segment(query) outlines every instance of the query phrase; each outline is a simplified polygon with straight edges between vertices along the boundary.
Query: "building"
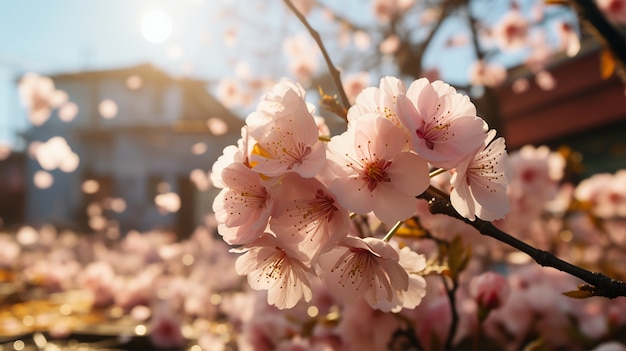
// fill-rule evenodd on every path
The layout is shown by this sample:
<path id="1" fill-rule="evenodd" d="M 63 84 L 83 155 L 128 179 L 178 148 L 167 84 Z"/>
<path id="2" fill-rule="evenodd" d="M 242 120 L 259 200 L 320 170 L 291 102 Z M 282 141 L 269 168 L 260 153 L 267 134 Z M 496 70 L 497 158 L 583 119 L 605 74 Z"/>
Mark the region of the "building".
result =
<path id="1" fill-rule="evenodd" d="M 121 69 L 60 74 L 52 76 L 57 89 L 64 90 L 79 109 L 78 116 L 69 122 L 62 121 L 56 112 L 41 126 L 31 128 L 26 134 L 27 143 L 45 143 L 55 136 L 64 138 L 72 152 L 78 155 L 79 163 L 76 170 L 67 173 L 59 169 L 47 170 L 54 180 L 49 188 L 37 188 L 31 179 L 42 169 L 42 164 L 30 156 L 26 163 L 27 175 L 25 221 L 32 224 L 50 223 L 62 227 L 79 225 L 79 229 L 96 229 L 117 227 L 122 231 L 161 228 L 174 230 L 179 236 L 187 236 L 211 209 L 210 194 L 199 189 L 190 178 L 192 170 L 199 170 L 206 174 L 225 146 L 235 142 L 244 123 L 209 94 L 205 82 L 185 78 L 177 79 L 150 65 L 139 66 Z M 175 196 L 171 205 L 156 205 L 155 198 L 161 194 L 177 194 L 181 202 L 178 211 Z"/>
<path id="2" fill-rule="evenodd" d="M 564 145 L 581 154 L 584 167 L 584 177 L 600 172 L 612 172 L 626 167 L 626 87 L 616 73 L 606 79 L 601 77 L 601 47 L 596 41 L 584 42 L 581 52 L 573 58 L 563 57 L 554 61 L 548 68 L 555 81 L 555 87 L 548 91 L 538 86 L 527 69 L 522 68 L 510 71 L 511 82 L 521 78 L 528 78 L 529 86 L 524 92 L 514 92 L 510 84 L 499 89 L 498 96 L 504 136 L 509 150 L 514 150 L 526 144 L 546 145 L 554 149 Z"/>

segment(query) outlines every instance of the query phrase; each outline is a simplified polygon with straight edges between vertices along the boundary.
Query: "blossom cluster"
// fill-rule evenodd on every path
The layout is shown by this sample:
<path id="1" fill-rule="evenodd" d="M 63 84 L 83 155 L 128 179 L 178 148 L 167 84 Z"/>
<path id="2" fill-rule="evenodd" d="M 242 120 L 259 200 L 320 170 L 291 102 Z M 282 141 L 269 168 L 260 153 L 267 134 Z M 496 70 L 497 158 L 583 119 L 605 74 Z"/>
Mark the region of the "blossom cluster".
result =
<path id="1" fill-rule="evenodd" d="M 435 168 L 452 171 L 449 185 L 452 205 L 460 214 L 469 219 L 495 220 L 503 217 L 508 210 L 507 185 L 508 162 L 503 138 L 496 138 L 468 98 L 446 83 L 421 78 L 407 86 L 395 77 L 384 77 L 378 87 L 368 87 L 359 94 L 347 114 L 347 129 L 342 133 L 331 138 L 323 121 L 316 117 L 314 107 L 305 101 L 305 90 L 297 83 L 283 79 L 262 97 L 255 111 L 248 115 L 237 145 L 228 146 L 213 166 L 213 183 L 221 189 L 213 204 L 219 232 L 228 244 L 238 246 L 232 251 L 243 254 L 237 259 L 236 269 L 239 274 L 246 275 L 251 288 L 268 291 L 268 303 L 281 308 L 292 308 L 299 300 L 311 301 L 313 279 L 320 277 L 340 300 L 349 301 L 362 297 L 374 308 L 393 312 L 418 306 L 425 292 L 425 280 L 419 273 L 427 266 L 424 256 L 389 241 L 392 234 L 383 238 L 363 235 L 349 219 L 355 215 L 370 215 L 389 227 L 416 214 L 417 199 L 430 185 L 430 169 Z"/>

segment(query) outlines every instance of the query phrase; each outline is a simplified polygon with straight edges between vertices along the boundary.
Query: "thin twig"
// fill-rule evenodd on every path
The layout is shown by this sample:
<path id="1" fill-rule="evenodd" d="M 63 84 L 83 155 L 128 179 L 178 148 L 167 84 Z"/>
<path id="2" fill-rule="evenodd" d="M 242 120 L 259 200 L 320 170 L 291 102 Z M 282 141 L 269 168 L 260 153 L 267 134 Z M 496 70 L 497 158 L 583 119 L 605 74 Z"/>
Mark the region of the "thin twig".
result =
<path id="1" fill-rule="evenodd" d="M 452 206 L 448 194 L 430 185 L 426 192 L 416 197 L 428 200 L 430 212 L 434 214 L 445 214 L 463 221 L 474 227 L 482 234 L 493 238 L 527 254 L 536 261 L 539 265 L 554 268 L 574 276 L 591 285 L 589 286 L 580 286 L 581 290 L 590 291 L 592 296 L 601 296 L 609 298 L 626 297 L 626 282 L 612 279 L 599 272 L 591 272 L 582 268 L 564 261 L 550 253 L 536 248 L 496 228 L 492 223 L 477 219 L 471 221 L 461 216 Z M 296 15 L 308 30 L 322 51 L 330 72 L 345 106 L 350 106 L 340 79 L 340 73 L 332 63 L 318 33 L 312 28 L 306 19 L 295 7 L 290 0 L 283 0 Z M 576 0 L 583 3 L 589 0 Z"/>
<path id="2" fill-rule="evenodd" d="M 285 3 L 298 18 L 307 29 L 314 40 L 320 49 L 326 63 L 330 72 L 332 78 L 339 91 L 339 96 L 343 105 L 346 110 L 350 107 L 350 104 L 342 84 L 340 77 L 340 71 L 334 66 L 318 32 L 311 26 L 304 15 L 298 11 L 296 7 L 293 4 L 291 0 L 284 0 Z"/>
<path id="3" fill-rule="evenodd" d="M 441 277 L 445 286 L 450 306 L 451 320 L 447 336 L 444 347 L 444 350 L 452 350 L 454 338 L 459 321 L 459 316 L 456 307 L 456 292 L 458 288 L 458 283 L 455 279 L 451 280 L 452 287 L 448 288 L 448 284 L 446 282 L 446 277 L 442 275 Z"/>

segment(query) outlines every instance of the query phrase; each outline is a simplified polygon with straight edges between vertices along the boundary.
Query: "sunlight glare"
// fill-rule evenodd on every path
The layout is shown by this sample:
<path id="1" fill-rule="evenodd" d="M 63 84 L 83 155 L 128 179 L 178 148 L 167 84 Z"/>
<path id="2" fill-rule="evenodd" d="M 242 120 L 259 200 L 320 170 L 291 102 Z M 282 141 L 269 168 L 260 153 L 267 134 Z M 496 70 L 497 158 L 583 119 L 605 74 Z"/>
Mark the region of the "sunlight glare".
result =
<path id="1" fill-rule="evenodd" d="M 150 42 L 155 43 L 160 43 L 169 38 L 172 30 L 172 24 L 169 16 L 162 11 L 158 10 L 153 10 L 148 12 L 142 17 L 141 24 L 141 32 L 144 38 Z"/>

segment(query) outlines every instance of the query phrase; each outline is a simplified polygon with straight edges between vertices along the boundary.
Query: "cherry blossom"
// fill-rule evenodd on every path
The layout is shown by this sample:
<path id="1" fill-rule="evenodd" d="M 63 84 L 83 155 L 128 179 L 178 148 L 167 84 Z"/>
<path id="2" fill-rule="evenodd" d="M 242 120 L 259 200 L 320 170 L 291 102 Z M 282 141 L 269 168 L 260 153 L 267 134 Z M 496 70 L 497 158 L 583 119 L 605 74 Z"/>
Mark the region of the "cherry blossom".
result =
<path id="1" fill-rule="evenodd" d="M 403 127 L 398 117 L 397 106 L 397 97 L 402 94 L 405 94 L 406 90 L 404 83 L 397 78 L 388 76 L 381 79 L 379 87 L 369 87 L 362 89 L 355 99 L 355 105 L 350 108 L 348 112 L 348 121 L 351 122 L 368 113 L 376 113 L 389 120 L 395 125 L 403 129 Z"/>
<path id="2" fill-rule="evenodd" d="M 409 288 L 409 275 L 404 267 L 399 263 L 400 255 L 390 244 L 380 239 L 370 237 L 362 239 L 354 236 L 348 236 L 338 246 L 326 253 L 320 258 L 319 263 L 322 270 L 322 276 L 331 291 L 344 301 L 353 301 L 358 298 L 363 298 L 373 307 L 385 311 L 396 310 L 403 305 L 405 294 Z M 424 294 L 420 291 L 413 291 L 412 294 Z M 411 306 L 415 301 L 407 301 Z M 414 289 L 418 286 L 410 286 Z"/>
<path id="3" fill-rule="evenodd" d="M 496 130 L 490 130 L 484 143 L 484 149 L 479 150 L 456 167 L 450 181 L 452 186 L 450 197 L 453 206 L 464 217 L 474 221 L 475 216 L 488 221 L 503 218 L 510 208 L 507 193 L 508 178 L 510 171 L 503 137 L 493 140 L 496 134 Z"/>
<path id="4" fill-rule="evenodd" d="M 621 24 L 622 25 L 626 24 L 626 0 L 595 0 L 598 7 L 607 17 L 611 21 L 617 24 Z"/>
<path id="5" fill-rule="evenodd" d="M 248 282 L 253 289 L 268 291 L 267 302 L 281 309 L 294 307 L 303 297 L 305 301 L 310 301 L 312 297 L 310 278 L 315 274 L 311 268 L 302 263 L 306 258 L 300 253 L 291 249 L 270 233 L 265 233 L 256 240 L 240 249 L 232 249 L 236 252 L 244 253 L 237 260 L 235 266 L 237 273 L 241 275 L 247 275 Z"/>
<path id="6" fill-rule="evenodd" d="M 517 50 L 525 46 L 530 25 L 528 19 L 525 18 L 519 10 L 508 11 L 493 27 L 493 34 L 500 48 L 505 51 L 510 51 Z"/>
<path id="7" fill-rule="evenodd" d="M 476 109 L 467 96 L 457 93 L 453 87 L 441 81 L 430 82 L 424 77 L 411 83 L 405 95 L 398 95 L 398 116 L 406 129 L 410 131 L 412 149 L 434 166 L 448 169 L 452 168 L 482 145 L 487 129 L 487 123 L 476 115 Z"/>
<path id="8" fill-rule="evenodd" d="M 277 200 L 275 207 L 275 214 L 270 221 L 270 228 L 284 241 L 291 241 L 297 243 L 301 252 L 313 259 L 323 251 L 328 249 L 334 245 L 341 239 L 347 235 L 350 223 L 348 211 L 339 205 L 336 199 L 322 183 L 312 178 L 302 178 L 295 174 L 285 175 L 281 182 L 280 193 L 273 194 Z"/>
<path id="9" fill-rule="evenodd" d="M 391 223 L 411 217 L 415 210 L 415 197 L 423 192 L 429 185 L 428 170 L 426 162 L 416 154 L 403 150 L 408 140 L 407 135 L 386 119 L 370 113 L 359 117 L 359 123 L 342 134 L 332 138 L 328 145 L 329 151 L 329 170 L 332 174 L 329 188 L 335 193 L 340 204 L 352 211 L 363 214 L 373 211 L 378 218 L 384 222 Z"/>
<path id="10" fill-rule="evenodd" d="M 256 114 L 252 114 L 245 120 L 249 127 L 250 136 L 256 140 L 250 159 L 253 170 L 268 176 L 276 176 L 289 172 L 295 172 L 304 177 L 314 177 L 325 164 L 325 148 L 323 143 L 318 140 L 319 132 L 309 106 L 304 99 L 304 93 L 302 87 L 282 79 L 275 87 L 258 105 Z"/>
<path id="11" fill-rule="evenodd" d="M 491 310 L 500 307 L 505 303 L 509 293 L 509 287 L 507 281 L 502 275 L 492 272 L 486 272 L 471 278 L 469 285 L 470 294 L 477 302 L 480 308 Z"/>
<path id="12" fill-rule="evenodd" d="M 474 62 L 470 68 L 469 76 L 470 78 L 470 83 L 481 86 L 496 87 L 503 83 L 506 78 L 507 74 L 505 67 L 500 65 L 494 64 L 486 64 L 483 60 L 479 60 Z"/>
<path id="13" fill-rule="evenodd" d="M 270 193 L 262 183 L 260 175 L 239 163 L 234 163 L 224 169 L 222 173 L 222 179 L 226 186 L 214 199 L 213 207 L 219 226 L 219 232 L 228 244 L 244 244 L 253 240 L 261 234 L 267 225 L 272 208 L 272 198 Z"/>

